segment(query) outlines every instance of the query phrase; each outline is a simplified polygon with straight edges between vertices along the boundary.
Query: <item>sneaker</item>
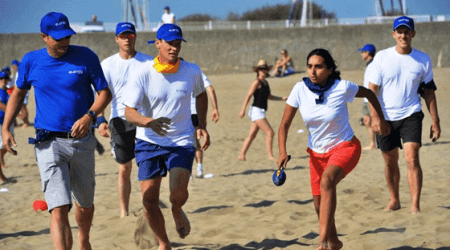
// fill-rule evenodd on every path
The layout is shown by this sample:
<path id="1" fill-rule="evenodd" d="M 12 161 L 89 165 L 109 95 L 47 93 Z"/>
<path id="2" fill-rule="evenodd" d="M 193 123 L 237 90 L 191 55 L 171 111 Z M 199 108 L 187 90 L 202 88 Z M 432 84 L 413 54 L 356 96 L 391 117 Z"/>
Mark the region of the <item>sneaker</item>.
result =
<path id="1" fill-rule="evenodd" d="M 201 172 L 197 172 L 196 177 L 197 178 L 203 178 L 203 173 Z"/>

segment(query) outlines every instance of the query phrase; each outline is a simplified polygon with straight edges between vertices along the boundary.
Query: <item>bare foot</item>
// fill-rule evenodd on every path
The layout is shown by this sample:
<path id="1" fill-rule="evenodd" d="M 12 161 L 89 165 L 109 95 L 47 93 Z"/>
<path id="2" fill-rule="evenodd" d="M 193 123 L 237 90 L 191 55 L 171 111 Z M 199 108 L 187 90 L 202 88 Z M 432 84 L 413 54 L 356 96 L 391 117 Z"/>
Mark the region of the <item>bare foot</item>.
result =
<path id="1" fill-rule="evenodd" d="M 374 146 L 366 146 L 368 147 L 364 147 L 363 150 L 372 150 L 377 148 Z"/>
<path id="2" fill-rule="evenodd" d="M 121 214 L 120 218 L 123 218 L 130 215 L 128 214 L 130 213 L 122 211 Z"/>
<path id="3" fill-rule="evenodd" d="M 272 161 L 276 160 L 275 159 L 273 156 L 269 156 L 268 159 Z"/>
<path id="4" fill-rule="evenodd" d="M 241 155 L 237 158 L 241 161 L 246 161 L 246 159 L 244 155 Z"/>
<path id="5" fill-rule="evenodd" d="M 417 207 L 412 206 L 411 208 L 411 212 L 412 214 L 416 214 L 420 213 L 420 209 L 421 208 Z"/>
<path id="6" fill-rule="evenodd" d="M 157 249 L 160 250 L 171 250 L 172 249 L 170 245 L 166 246 L 161 246 Z"/>
<path id="7" fill-rule="evenodd" d="M 341 241 L 337 240 L 337 242 L 335 242 L 319 243 L 319 247 L 315 250 L 339 250 L 343 247 L 343 243 Z"/>
<path id="8" fill-rule="evenodd" d="M 185 237 L 189 235 L 190 231 L 190 223 L 186 215 L 182 209 L 178 212 L 174 211 L 174 209 L 172 209 L 173 217 L 175 221 L 176 227 L 176 229 L 180 237 L 180 238 L 184 239 Z"/>
<path id="9" fill-rule="evenodd" d="M 30 125 L 29 124 L 24 122 L 22 125 L 22 128 L 26 128 Z"/>
<path id="10" fill-rule="evenodd" d="M 395 211 L 400 209 L 401 207 L 400 203 L 395 201 L 394 202 L 390 202 L 386 208 L 385 207 L 384 211 Z"/>

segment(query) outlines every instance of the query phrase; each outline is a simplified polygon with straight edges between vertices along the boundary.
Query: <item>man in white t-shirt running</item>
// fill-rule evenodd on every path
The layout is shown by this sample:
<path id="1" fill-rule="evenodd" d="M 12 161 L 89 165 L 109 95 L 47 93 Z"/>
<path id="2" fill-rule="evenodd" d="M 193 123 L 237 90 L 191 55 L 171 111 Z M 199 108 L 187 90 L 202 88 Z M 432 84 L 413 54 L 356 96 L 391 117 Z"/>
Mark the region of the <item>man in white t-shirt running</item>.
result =
<path id="1" fill-rule="evenodd" d="M 203 138 L 201 146 L 202 150 L 206 150 L 210 144 L 209 135 L 206 129 L 206 116 L 208 100 L 203 84 L 201 69 L 198 65 L 180 59 L 179 55 L 183 39 L 181 28 L 173 24 L 163 24 L 157 32 L 157 40 L 149 42 L 155 42 L 158 50 L 158 56 L 152 61 L 146 62 L 136 68 L 135 73 L 131 75 L 127 83 L 124 101 L 125 106 L 125 116 L 128 121 L 137 125 L 135 154 L 138 167 L 138 178 L 140 183 L 144 208 L 144 214 L 158 241 L 160 250 L 167 250 L 171 248 L 165 227 L 164 217 L 159 207 L 159 197 L 162 178 L 169 173 L 169 182 L 171 209 L 177 231 L 181 239 L 186 237 L 190 231 L 190 223 L 182 208 L 188 198 L 188 185 L 192 169 L 195 151 L 195 130 L 197 139 Z M 196 106 L 199 119 L 199 125 L 196 131 L 192 123 L 191 118 L 190 100 L 192 93 L 196 98 Z"/>
<path id="2" fill-rule="evenodd" d="M 165 6 L 164 8 L 164 12 L 162 16 L 162 22 L 163 24 L 168 23 L 174 24 L 175 22 L 175 14 L 171 12 L 170 13 L 170 8 L 169 6 Z"/>
<path id="3" fill-rule="evenodd" d="M 405 159 L 408 167 L 407 174 L 412 199 L 411 210 L 413 214 L 420 212 L 420 197 L 423 178 L 419 158 L 419 150 L 421 146 L 423 112 L 421 110 L 421 95 L 424 99 L 432 120 L 430 139 L 434 142 L 439 139 L 441 132 L 435 92 L 436 88 L 433 78 L 432 64 L 429 55 L 412 48 L 412 40 L 416 35 L 413 19 L 403 15 L 394 21 L 392 37 L 398 42 L 396 46 L 378 52 L 373 61 L 373 69 L 369 75 L 370 89 L 377 95 L 388 123 L 391 127 L 391 133 L 387 136 L 377 136 L 377 141 L 385 161 L 385 174 L 390 194 L 390 201 L 385 210 L 397 210 L 401 208 L 399 194 L 400 173 L 398 163 L 399 155 L 398 148 L 402 148 L 403 143 Z M 370 106 L 372 112 L 374 107 Z"/>
<path id="4" fill-rule="evenodd" d="M 372 62 L 376 52 L 376 47 L 372 44 L 367 44 L 363 47 L 357 50 L 361 52 L 361 56 L 364 61 L 367 62 L 365 71 L 363 85 L 365 88 L 369 88 L 369 84 L 368 75 L 371 70 L 372 66 Z M 364 98 L 362 110 L 363 117 L 362 122 L 368 130 L 369 138 L 370 142 L 369 146 L 363 148 L 363 150 L 371 150 L 376 148 L 375 138 L 375 134 L 371 127 L 371 116 L 367 98 Z"/>
<path id="5" fill-rule="evenodd" d="M 121 218 L 129 215 L 129 204 L 131 189 L 131 185 L 130 176 L 132 168 L 132 161 L 135 157 L 134 149 L 135 145 L 136 126 L 125 119 L 125 106 L 123 103 L 124 92 L 128 91 L 125 86 L 129 77 L 138 65 L 153 59 L 150 55 L 143 54 L 135 50 L 136 34 L 135 26 L 132 23 L 126 22 L 117 23 L 115 40 L 119 48 L 119 52 L 103 60 L 101 65 L 113 97 L 111 104 L 111 113 L 109 119 L 109 128 L 108 123 L 104 117 L 100 117 L 97 119 L 99 126 L 99 133 L 104 137 L 110 137 L 111 147 L 112 154 L 119 165 L 118 187 L 121 213 Z"/>

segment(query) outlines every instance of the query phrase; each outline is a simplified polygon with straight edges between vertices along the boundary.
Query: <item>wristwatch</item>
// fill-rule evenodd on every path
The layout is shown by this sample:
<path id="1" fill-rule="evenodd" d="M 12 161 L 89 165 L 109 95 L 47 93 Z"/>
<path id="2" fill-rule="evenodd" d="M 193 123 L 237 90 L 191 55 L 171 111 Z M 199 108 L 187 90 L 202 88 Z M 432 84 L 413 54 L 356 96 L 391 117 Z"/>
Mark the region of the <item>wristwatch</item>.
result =
<path id="1" fill-rule="evenodd" d="M 92 117 L 93 121 L 93 124 L 97 123 L 96 122 L 95 112 L 91 110 L 90 109 L 87 113 L 88 116 Z"/>

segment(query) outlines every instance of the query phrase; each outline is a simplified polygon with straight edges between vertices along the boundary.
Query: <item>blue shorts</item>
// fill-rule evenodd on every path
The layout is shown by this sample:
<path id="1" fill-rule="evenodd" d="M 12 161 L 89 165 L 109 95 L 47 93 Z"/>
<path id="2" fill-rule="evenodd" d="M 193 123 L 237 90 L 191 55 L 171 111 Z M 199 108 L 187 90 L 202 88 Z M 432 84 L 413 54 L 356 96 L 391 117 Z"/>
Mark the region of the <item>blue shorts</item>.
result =
<path id="1" fill-rule="evenodd" d="M 195 150 L 194 146 L 181 146 L 169 147 L 157 145 L 137 138 L 135 149 L 136 162 L 139 168 L 138 173 L 138 180 L 143 181 L 156 178 L 161 176 L 165 177 L 172 168 L 179 167 L 192 171 L 192 166 L 195 154 Z"/>

